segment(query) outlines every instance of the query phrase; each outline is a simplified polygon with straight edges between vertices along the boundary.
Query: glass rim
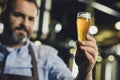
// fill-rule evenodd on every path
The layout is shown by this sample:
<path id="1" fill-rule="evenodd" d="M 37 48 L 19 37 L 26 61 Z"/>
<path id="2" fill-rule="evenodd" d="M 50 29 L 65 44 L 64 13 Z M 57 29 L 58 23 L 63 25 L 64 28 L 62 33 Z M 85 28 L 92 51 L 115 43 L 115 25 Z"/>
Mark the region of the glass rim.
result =
<path id="1" fill-rule="evenodd" d="M 77 12 L 77 18 L 81 17 L 91 19 L 91 13 L 89 12 Z"/>

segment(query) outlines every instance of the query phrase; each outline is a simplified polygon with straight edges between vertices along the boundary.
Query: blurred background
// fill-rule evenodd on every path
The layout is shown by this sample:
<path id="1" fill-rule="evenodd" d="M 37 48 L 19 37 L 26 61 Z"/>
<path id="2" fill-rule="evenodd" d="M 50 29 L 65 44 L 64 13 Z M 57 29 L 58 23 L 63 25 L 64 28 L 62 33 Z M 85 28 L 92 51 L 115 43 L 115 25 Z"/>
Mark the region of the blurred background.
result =
<path id="1" fill-rule="evenodd" d="M 59 52 L 59 54 L 58 54 L 64 61 L 70 69 L 71 70 L 74 77 L 76 76 L 77 72 L 77 68 L 75 64 L 73 59 L 76 48 L 75 41 L 77 40 L 76 21 L 77 12 L 84 11 L 90 12 L 92 16 L 92 20 L 90 29 L 89 30 L 89 34 L 93 36 L 97 41 L 98 46 L 99 50 L 99 54 L 96 65 L 95 66 L 93 72 L 94 75 L 93 76 L 94 80 L 120 80 L 120 75 L 119 77 L 120 71 L 120 43 L 120 0 L 37 0 L 37 2 L 39 6 L 39 14 L 36 20 L 37 20 L 35 26 L 34 31 L 31 37 L 31 40 L 35 42 L 36 45 L 40 45 L 41 43 L 46 44 L 48 44 L 56 48 Z M 2 12 L 2 9 L 6 0 L 0 0 L 0 12 Z"/>

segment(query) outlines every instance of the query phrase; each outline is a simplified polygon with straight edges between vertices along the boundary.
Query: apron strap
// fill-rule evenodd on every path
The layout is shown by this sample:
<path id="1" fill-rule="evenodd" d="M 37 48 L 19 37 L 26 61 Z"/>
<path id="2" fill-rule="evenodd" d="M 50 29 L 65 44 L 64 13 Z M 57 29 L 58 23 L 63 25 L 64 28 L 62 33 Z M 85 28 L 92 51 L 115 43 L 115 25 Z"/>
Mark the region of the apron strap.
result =
<path id="1" fill-rule="evenodd" d="M 0 52 L 1 50 L 3 54 L 4 53 L 5 58 L 4 58 L 1 66 L 0 67 L 1 72 L 3 75 L 5 66 L 6 59 L 9 53 L 7 49 L 6 48 L 2 46 L 1 48 L 0 46 Z"/>
<path id="2" fill-rule="evenodd" d="M 31 44 L 29 44 L 29 54 L 30 54 L 32 58 L 32 62 L 31 62 L 33 66 L 32 68 L 32 72 L 33 76 L 35 79 L 35 80 L 39 80 L 38 77 L 38 75 L 37 64 L 34 52 Z"/>

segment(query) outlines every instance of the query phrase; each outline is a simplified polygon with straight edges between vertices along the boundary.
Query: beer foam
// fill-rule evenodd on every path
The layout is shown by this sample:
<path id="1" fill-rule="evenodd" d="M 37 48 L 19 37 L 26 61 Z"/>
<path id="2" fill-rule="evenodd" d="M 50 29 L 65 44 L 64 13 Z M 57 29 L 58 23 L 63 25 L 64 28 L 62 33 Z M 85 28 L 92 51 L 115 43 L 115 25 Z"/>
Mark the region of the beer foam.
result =
<path id="1" fill-rule="evenodd" d="M 90 19 L 91 19 L 91 14 L 87 12 L 85 13 L 86 12 L 82 12 L 78 13 L 77 17 L 84 17 Z M 84 13 L 84 14 L 83 15 L 83 13 Z"/>

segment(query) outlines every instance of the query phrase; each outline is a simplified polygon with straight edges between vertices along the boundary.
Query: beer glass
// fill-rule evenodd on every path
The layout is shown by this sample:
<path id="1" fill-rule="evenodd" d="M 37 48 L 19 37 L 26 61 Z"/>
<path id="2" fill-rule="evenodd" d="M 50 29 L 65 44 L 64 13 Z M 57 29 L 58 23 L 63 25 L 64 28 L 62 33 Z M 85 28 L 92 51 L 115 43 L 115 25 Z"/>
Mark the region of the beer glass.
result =
<path id="1" fill-rule="evenodd" d="M 77 23 L 76 27 L 77 25 L 77 31 L 78 41 L 80 42 L 84 41 L 89 29 L 90 25 L 91 14 L 87 12 L 78 12 L 77 15 L 76 25 Z"/>

